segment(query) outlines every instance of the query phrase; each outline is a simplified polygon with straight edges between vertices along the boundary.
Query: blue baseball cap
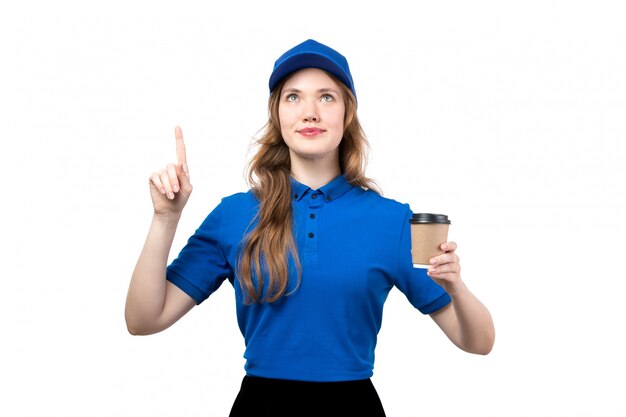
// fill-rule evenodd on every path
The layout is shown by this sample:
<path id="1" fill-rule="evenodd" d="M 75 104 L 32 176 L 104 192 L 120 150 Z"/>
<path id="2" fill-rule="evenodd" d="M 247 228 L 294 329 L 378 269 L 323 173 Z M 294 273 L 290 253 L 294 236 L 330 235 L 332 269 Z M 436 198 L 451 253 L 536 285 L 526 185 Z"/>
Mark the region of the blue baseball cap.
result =
<path id="1" fill-rule="evenodd" d="M 286 52 L 276 60 L 272 73 L 269 80 L 269 89 L 271 93 L 279 82 L 286 76 L 301 69 L 308 68 L 318 68 L 326 71 L 332 74 L 345 84 L 352 92 L 356 99 L 356 93 L 353 80 L 350 71 L 347 59 L 338 52 L 331 48 L 312 39 L 309 39 L 294 47 Z"/>

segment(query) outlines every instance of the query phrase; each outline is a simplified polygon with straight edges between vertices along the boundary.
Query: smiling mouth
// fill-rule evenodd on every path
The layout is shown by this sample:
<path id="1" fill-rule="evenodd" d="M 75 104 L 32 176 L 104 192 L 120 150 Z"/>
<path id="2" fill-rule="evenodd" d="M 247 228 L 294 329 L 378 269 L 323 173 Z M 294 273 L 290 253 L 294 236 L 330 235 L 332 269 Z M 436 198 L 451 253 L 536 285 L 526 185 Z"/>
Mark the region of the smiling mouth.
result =
<path id="1" fill-rule="evenodd" d="M 307 128 L 296 131 L 300 134 L 306 136 L 314 136 L 320 134 L 324 132 L 324 130 L 317 128 Z"/>

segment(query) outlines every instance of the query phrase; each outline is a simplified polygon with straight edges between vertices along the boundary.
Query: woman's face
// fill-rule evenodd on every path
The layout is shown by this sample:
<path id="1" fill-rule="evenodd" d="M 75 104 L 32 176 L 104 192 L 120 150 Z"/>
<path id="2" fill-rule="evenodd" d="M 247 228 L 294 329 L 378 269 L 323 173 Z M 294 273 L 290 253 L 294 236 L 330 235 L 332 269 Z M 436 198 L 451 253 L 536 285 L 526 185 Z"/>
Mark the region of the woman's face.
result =
<path id="1" fill-rule="evenodd" d="M 344 124 L 345 104 L 340 86 L 322 70 L 313 68 L 308 68 L 296 72 L 287 80 L 283 86 L 279 100 L 279 118 L 282 137 L 289 148 L 292 162 L 296 159 L 334 159 L 338 160 L 338 147 L 342 139 L 344 131 Z"/>

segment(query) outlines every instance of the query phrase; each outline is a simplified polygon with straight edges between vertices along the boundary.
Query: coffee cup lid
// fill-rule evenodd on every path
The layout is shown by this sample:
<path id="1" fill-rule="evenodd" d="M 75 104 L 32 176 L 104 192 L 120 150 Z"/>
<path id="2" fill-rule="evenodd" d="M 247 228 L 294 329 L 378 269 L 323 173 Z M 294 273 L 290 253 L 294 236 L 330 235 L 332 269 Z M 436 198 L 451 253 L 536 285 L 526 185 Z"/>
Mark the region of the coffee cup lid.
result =
<path id="1" fill-rule="evenodd" d="M 410 221 L 411 224 L 425 224 L 429 223 L 444 224 L 451 224 L 451 222 L 448 218 L 448 216 L 443 214 L 427 213 L 414 213 Z"/>

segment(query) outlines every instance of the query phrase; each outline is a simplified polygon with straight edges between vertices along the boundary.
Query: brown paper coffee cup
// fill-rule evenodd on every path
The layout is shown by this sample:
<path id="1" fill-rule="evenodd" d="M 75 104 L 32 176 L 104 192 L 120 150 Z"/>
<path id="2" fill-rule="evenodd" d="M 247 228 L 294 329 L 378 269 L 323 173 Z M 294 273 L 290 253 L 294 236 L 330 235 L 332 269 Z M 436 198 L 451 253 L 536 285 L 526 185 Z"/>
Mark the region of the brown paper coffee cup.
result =
<path id="1" fill-rule="evenodd" d="M 410 220 L 411 228 L 411 250 L 413 267 L 428 267 L 430 258 L 443 254 L 440 248 L 440 244 L 447 242 L 448 233 L 450 222 L 447 215 L 428 213 L 415 213 Z"/>

